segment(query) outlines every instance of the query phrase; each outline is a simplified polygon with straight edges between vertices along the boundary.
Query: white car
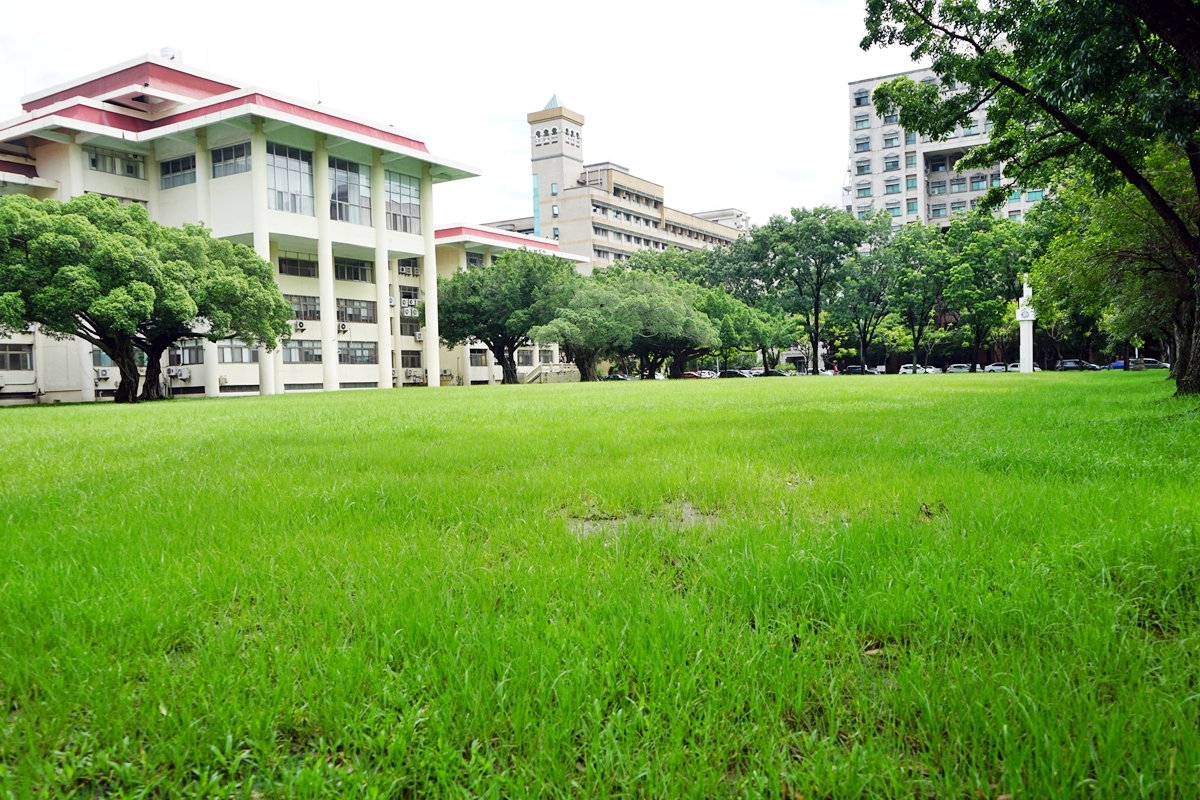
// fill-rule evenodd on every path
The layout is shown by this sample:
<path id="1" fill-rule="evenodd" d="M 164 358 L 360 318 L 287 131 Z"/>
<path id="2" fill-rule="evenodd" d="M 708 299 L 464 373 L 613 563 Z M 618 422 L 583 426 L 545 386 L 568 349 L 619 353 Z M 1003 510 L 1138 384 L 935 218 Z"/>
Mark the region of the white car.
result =
<path id="1" fill-rule="evenodd" d="M 924 369 L 927 374 L 941 374 L 943 371 L 939 368 L 935 366 L 925 366 Z"/>
<path id="2" fill-rule="evenodd" d="M 995 362 L 984 367 L 983 371 L 986 373 L 1000 373 L 1009 371 L 1008 369 L 1008 365 L 1002 362 Z"/>
<path id="3" fill-rule="evenodd" d="M 1020 366 L 1019 362 L 1015 362 L 1008 365 L 1008 371 L 1013 372 L 1020 372 Z M 1035 364 L 1033 368 L 1033 372 L 1039 372 L 1043 370 Z"/>
<path id="4" fill-rule="evenodd" d="M 899 370 L 899 374 L 904 375 L 923 374 L 927 371 L 920 365 L 915 366 L 911 364 L 903 364 Z"/>
<path id="5" fill-rule="evenodd" d="M 949 365 L 945 372 L 949 373 L 970 373 L 970 365 L 958 363 Z"/>

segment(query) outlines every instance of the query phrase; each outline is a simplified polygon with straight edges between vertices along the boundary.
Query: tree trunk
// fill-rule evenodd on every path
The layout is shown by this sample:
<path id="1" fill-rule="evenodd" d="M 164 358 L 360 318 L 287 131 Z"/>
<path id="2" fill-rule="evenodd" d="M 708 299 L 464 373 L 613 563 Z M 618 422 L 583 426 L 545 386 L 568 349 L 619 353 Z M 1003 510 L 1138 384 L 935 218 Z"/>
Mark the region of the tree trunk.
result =
<path id="1" fill-rule="evenodd" d="M 673 379 L 683 379 L 687 360 L 687 356 L 684 352 L 672 358 L 669 367 L 669 376 Z"/>
<path id="2" fill-rule="evenodd" d="M 114 398 L 116 403 L 138 403 L 138 395 L 139 383 L 141 378 L 132 345 L 128 345 L 127 351 L 109 355 L 120 372 L 120 381 L 117 387 Z"/>
<path id="3" fill-rule="evenodd" d="M 155 347 L 146 352 L 147 360 L 146 371 L 140 397 L 142 401 L 165 399 L 169 397 L 162 382 L 161 358 L 166 347 Z"/>
<path id="4" fill-rule="evenodd" d="M 1200 314 L 1193 303 L 1189 303 L 1183 315 L 1185 323 L 1177 338 L 1177 351 L 1172 367 L 1172 372 L 1176 378 L 1176 396 L 1184 396 L 1200 394 L 1200 331 L 1197 324 Z"/>

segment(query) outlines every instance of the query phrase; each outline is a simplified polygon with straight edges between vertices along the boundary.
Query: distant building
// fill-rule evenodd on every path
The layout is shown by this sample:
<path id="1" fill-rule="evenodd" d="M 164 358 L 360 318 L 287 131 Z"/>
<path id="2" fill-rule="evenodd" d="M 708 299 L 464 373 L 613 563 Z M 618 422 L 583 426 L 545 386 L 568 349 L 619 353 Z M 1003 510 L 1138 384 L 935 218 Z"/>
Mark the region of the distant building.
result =
<path id="1" fill-rule="evenodd" d="M 987 142 L 989 128 L 984 110 L 977 111 L 971 124 L 959 127 L 942 141 L 903 130 L 896 114 L 881 116 L 873 106 L 872 93 L 878 84 L 905 74 L 917 82 L 934 82 L 940 80 L 931 69 L 919 70 L 850 82 L 848 96 L 849 130 L 849 161 L 842 202 L 845 210 L 861 218 L 875 210 L 884 210 L 896 225 L 919 221 L 933 224 L 948 224 L 950 216 L 974 208 L 989 188 L 1003 184 L 1001 165 L 985 169 L 957 171 L 956 164 L 971 148 Z M 1008 204 L 996 214 L 1021 221 L 1030 206 L 1042 198 L 1042 188 L 1015 189 Z M 942 86 L 944 92 L 955 92 L 954 87 Z"/>
<path id="2" fill-rule="evenodd" d="M 664 250 L 671 246 L 684 250 L 705 249 L 725 245 L 749 232 L 749 214 L 733 208 L 690 214 L 666 206 L 664 186 L 632 175 L 627 168 L 610 162 L 585 164 L 583 156 L 583 115 L 561 106 L 555 96 L 543 110 L 528 114 L 533 181 L 532 192 L 533 216 L 488 223 L 492 227 L 558 241 L 563 251 L 589 259 L 594 266 L 607 266 L 624 260 L 641 249 Z"/>

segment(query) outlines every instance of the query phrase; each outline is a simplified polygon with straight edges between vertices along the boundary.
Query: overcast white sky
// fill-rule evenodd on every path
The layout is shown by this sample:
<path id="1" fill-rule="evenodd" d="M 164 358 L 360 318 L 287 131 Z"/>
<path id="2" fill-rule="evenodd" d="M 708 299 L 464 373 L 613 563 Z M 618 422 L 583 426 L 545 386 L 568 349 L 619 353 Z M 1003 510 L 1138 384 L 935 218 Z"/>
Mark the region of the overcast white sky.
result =
<path id="1" fill-rule="evenodd" d="M 847 81 L 913 68 L 905 50 L 862 52 L 864 0 L 682 0 L 507 2 L 374 2 L 291 4 L 219 0 L 197 3 L 64 2 L 47 4 L 5 1 L 0 16 L 0 120 L 19 115 L 19 96 L 170 45 L 181 49 L 186 64 L 313 102 L 327 105 L 422 137 L 433 153 L 477 167 L 483 176 L 439 187 L 435 207 L 437 223 L 490 221 L 531 214 L 529 147 L 525 113 L 542 108 L 551 95 L 586 117 L 583 143 L 586 162 L 615 161 L 642 177 L 665 185 L 666 204 L 690 212 L 734 206 L 749 211 L 755 224 L 793 207 L 838 202 L 847 164 Z"/>

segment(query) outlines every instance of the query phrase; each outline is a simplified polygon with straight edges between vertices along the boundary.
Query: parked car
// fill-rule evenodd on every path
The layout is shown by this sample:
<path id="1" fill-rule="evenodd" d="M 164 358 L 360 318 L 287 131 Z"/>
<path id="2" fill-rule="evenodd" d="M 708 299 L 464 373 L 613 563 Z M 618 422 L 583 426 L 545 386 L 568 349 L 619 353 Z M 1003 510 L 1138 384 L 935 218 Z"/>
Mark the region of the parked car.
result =
<path id="1" fill-rule="evenodd" d="M 970 373 L 970 365 L 958 363 L 949 365 L 946 370 L 947 373 Z"/>
<path id="2" fill-rule="evenodd" d="M 700 379 L 703 377 L 699 371 L 685 371 L 682 377 L 685 379 Z"/>
<path id="3" fill-rule="evenodd" d="M 1008 371 L 1008 365 L 1003 362 L 994 362 L 985 366 L 983 371 L 986 373 L 999 373 Z"/>
<path id="4" fill-rule="evenodd" d="M 935 366 L 928 366 L 928 365 L 924 367 L 926 374 L 940 374 L 944 371 Z"/>
<path id="5" fill-rule="evenodd" d="M 1087 371 L 1100 370 L 1099 366 L 1090 363 L 1081 359 L 1064 359 L 1057 362 L 1055 369 L 1057 371 Z"/>
<path id="6" fill-rule="evenodd" d="M 755 377 L 788 377 L 790 373 L 777 369 L 769 369 L 755 375 Z"/>
<path id="7" fill-rule="evenodd" d="M 899 374 L 904 375 L 921 374 L 925 374 L 925 369 L 919 365 L 915 366 L 912 364 L 905 364 L 900 367 Z"/>
<path id="8" fill-rule="evenodd" d="M 714 379 L 718 377 L 718 372 L 711 370 L 699 370 L 700 377 L 706 379 Z"/>
<path id="9" fill-rule="evenodd" d="M 864 367 L 860 365 L 848 365 L 841 374 L 848 375 L 874 375 L 879 374 L 876 370 L 868 367 Z"/>
<path id="10" fill-rule="evenodd" d="M 1013 372 L 1020 372 L 1020 366 L 1019 362 L 1014 362 L 1009 364 L 1008 365 L 1008 371 Z M 1035 363 L 1033 366 L 1033 371 L 1038 372 L 1042 371 L 1040 367 Z"/>
<path id="11" fill-rule="evenodd" d="M 629 381 L 633 379 L 630 376 L 622 373 L 614 373 L 601 377 L 601 380 L 610 381 Z"/>
<path id="12" fill-rule="evenodd" d="M 751 376 L 749 372 L 745 370 L 728 369 L 726 370 L 722 370 L 718 375 L 719 378 L 750 378 Z"/>
<path id="13" fill-rule="evenodd" d="M 1165 362 L 1161 362 L 1155 359 L 1144 358 L 1143 363 L 1146 369 L 1170 369 L 1170 364 Z"/>

